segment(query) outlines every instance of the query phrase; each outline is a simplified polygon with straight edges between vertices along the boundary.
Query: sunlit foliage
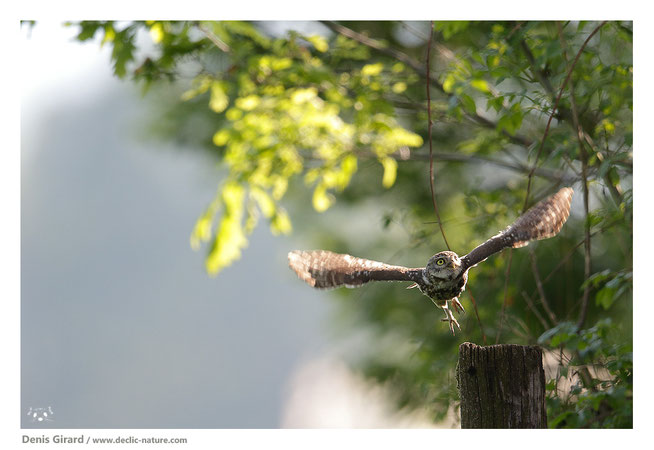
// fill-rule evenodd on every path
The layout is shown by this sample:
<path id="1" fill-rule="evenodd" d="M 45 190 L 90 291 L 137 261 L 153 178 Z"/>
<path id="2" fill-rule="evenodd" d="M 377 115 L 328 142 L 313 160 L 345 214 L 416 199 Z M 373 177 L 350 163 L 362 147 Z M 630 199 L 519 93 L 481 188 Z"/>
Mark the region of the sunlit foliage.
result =
<path id="1" fill-rule="evenodd" d="M 423 142 L 420 136 L 402 127 L 395 118 L 393 107 L 383 94 L 389 91 L 402 91 L 407 75 L 403 64 L 362 63 L 347 72 L 339 71 L 332 61 L 342 59 L 348 49 L 342 40 L 331 43 L 319 35 L 305 36 L 293 32 L 287 38 L 275 39 L 265 36 L 251 24 L 238 22 L 184 23 L 156 22 L 126 24 L 83 22 L 77 39 L 86 40 L 103 31 L 102 43 L 112 43 L 115 75 L 126 76 L 126 65 L 134 59 L 136 30 L 146 28 L 162 55 L 157 58 L 147 58 L 134 71 L 135 78 L 150 83 L 169 74 L 180 58 L 194 52 L 212 52 L 215 43 L 230 56 L 229 66 L 218 72 L 202 71 L 192 79 L 192 87 L 180 97 L 186 101 L 203 95 L 209 109 L 222 116 L 212 138 L 230 172 L 216 198 L 197 222 L 191 238 L 192 247 L 197 248 L 203 241 L 211 241 L 206 270 L 214 275 L 238 258 L 261 214 L 268 220 L 273 234 L 288 233 L 292 230 L 291 219 L 280 203 L 286 192 L 290 178 L 300 175 L 313 190 L 312 206 L 321 213 L 334 203 L 333 192 L 343 192 L 356 170 L 359 154 L 364 148 L 378 159 L 384 169 L 382 185 L 388 189 L 394 184 L 397 165 L 391 155 L 405 147 L 420 147 Z M 193 37 L 192 28 L 199 32 Z"/>

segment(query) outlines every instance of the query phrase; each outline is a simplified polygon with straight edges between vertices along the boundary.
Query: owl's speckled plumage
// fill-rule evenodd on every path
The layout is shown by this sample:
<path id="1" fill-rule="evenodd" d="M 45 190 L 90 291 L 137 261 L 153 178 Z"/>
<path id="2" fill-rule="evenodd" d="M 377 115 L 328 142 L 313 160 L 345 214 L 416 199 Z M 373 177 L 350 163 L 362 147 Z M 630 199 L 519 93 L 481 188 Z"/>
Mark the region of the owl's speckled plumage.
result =
<path id="1" fill-rule="evenodd" d="M 460 327 L 448 306 L 448 302 L 458 311 L 464 309 L 457 299 L 465 289 L 468 277 L 468 270 L 492 255 L 510 247 L 517 248 L 527 245 L 530 241 L 544 239 L 555 236 L 559 232 L 569 215 L 573 189 L 563 188 L 553 195 L 538 203 L 521 216 L 511 225 L 462 257 L 451 251 L 443 251 L 432 256 L 424 268 L 408 268 L 331 252 L 326 250 L 306 251 L 293 251 L 288 254 L 289 265 L 301 279 L 316 288 L 357 287 L 371 281 L 409 281 L 415 284 L 409 287 L 416 287 L 444 311 L 451 330 L 454 334 L 454 325 Z"/>

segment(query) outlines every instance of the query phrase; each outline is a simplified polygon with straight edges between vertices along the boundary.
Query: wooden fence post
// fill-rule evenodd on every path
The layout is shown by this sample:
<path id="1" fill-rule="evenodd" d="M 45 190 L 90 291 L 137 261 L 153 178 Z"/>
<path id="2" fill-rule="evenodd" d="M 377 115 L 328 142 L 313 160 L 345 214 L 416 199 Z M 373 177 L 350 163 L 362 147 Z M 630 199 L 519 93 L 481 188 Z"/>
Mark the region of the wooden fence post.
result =
<path id="1" fill-rule="evenodd" d="M 461 401 L 461 428 L 547 428 L 547 421 L 545 403 L 545 380 L 542 362 L 542 351 L 538 346 L 496 345 L 482 347 L 472 343 L 467 342 L 460 344 L 457 368 L 457 380 Z"/>

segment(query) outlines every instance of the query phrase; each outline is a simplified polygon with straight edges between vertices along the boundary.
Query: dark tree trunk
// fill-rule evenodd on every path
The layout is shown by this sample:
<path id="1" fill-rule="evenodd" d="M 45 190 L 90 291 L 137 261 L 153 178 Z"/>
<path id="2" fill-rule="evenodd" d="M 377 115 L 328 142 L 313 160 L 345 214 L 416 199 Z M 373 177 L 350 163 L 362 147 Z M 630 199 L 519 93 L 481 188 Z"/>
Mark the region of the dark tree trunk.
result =
<path id="1" fill-rule="evenodd" d="M 496 345 L 483 347 L 467 342 L 460 345 L 457 369 L 457 379 L 461 402 L 461 428 L 547 428 L 545 401 L 545 380 L 542 362 L 542 351 L 538 346 Z"/>

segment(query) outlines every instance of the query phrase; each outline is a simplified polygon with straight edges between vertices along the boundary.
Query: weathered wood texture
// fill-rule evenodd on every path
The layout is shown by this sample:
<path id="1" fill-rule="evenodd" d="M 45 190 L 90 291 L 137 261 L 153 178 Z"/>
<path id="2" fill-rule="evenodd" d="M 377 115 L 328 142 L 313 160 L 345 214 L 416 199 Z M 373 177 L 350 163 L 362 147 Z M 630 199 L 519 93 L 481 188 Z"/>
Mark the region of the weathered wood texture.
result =
<path id="1" fill-rule="evenodd" d="M 495 345 L 483 347 L 467 342 L 460 345 L 457 369 L 457 379 L 461 402 L 461 428 L 547 428 L 545 401 L 545 380 L 542 362 L 542 350 L 536 346 L 504 345 Z"/>

